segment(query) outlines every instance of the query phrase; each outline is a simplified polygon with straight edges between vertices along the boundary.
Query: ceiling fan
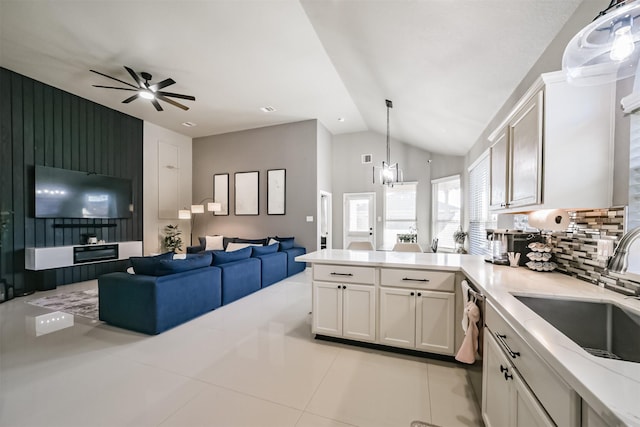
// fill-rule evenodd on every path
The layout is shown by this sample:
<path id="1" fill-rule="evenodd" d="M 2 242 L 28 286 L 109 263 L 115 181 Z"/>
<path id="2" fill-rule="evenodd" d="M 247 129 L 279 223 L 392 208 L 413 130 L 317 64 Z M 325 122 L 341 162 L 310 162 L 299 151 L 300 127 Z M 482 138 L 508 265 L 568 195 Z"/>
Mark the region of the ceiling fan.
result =
<path id="1" fill-rule="evenodd" d="M 157 111 L 164 111 L 158 101 L 161 100 L 186 111 L 190 108 L 169 98 L 170 97 L 188 100 L 195 101 L 195 97 L 176 93 L 161 91 L 161 89 L 176 83 L 173 79 L 169 78 L 155 84 L 151 84 L 152 75 L 146 72 L 142 72 L 138 75 L 134 70 L 124 65 L 124 67 L 138 86 L 100 72 L 93 70 L 89 70 L 92 72 L 129 86 L 128 88 L 99 85 L 91 85 L 95 87 L 112 89 L 136 92 L 137 93 L 121 102 L 129 103 L 138 98 L 149 99 Z"/>

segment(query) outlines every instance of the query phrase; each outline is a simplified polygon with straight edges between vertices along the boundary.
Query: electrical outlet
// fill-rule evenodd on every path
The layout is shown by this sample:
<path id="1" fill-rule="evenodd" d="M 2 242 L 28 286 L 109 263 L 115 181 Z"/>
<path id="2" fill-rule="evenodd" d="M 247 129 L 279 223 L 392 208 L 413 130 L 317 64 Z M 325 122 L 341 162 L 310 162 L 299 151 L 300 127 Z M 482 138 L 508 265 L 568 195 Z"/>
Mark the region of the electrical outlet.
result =
<path id="1" fill-rule="evenodd" d="M 306 216 L 306 222 L 313 222 L 314 219 L 313 216 Z"/>

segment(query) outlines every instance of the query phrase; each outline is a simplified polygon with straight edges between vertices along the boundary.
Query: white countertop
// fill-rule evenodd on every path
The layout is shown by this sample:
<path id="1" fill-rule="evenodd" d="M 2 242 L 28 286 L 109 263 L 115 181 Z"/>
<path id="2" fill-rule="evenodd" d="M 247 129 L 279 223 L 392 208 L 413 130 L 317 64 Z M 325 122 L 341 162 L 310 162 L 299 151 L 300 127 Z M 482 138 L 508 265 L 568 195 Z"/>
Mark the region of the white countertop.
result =
<path id="1" fill-rule="evenodd" d="M 605 420 L 611 425 L 616 424 L 611 415 L 617 417 L 621 422 L 631 426 L 640 426 L 640 363 L 628 362 L 601 358 L 592 356 L 515 298 L 512 294 L 576 299 L 614 303 L 631 311 L 640 312 L 640 300 L 626 299 L 621 295 L 560 273 L 547 273 L 531 271 L 525 267 L 514 268 L 486 263 L 481 256 L 435 253 L 416 253 L 337 250 L 333 249 L 315 252 L 300 256 L 295 260 L 310 263 L 379 266 L 462 271 L 473 284 L 482 291 L 514 328 L 555 371 Z"/>

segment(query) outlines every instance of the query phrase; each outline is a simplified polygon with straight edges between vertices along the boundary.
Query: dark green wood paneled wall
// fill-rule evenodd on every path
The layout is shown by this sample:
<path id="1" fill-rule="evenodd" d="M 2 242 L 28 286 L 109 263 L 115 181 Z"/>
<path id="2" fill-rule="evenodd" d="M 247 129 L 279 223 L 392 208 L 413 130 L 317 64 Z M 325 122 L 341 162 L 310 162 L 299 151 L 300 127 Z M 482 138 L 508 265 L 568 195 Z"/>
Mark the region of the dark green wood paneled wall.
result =
<path id="1" fill-rule="evenodd" d="M 45 247 L 80 244 L 82 234 L 92 232 L 108 242 L 142 240 L 142 185 L 143 121 L 39 82 L 6 69 L 0 67 L 0 134 L 1 140 L 0 157 L 0 211 L 10 212 L 8 227 L 2 236 L 0 275 L 15 286 L 16 295 L 36 289 L 38 279 L 57 285 L 93 279 L 101 274 L 126 268 L 127 261 L 111 262 L 64 268 L 50 271 L 37 277 L 24 269 L 24 247 Z M 96 173 L 131 179 L 133 183 L 134 212 L 132 218 L 112 220 L 70 219 L 34 219 L 34 165 L 42 165 Z M 80 228 L 58 228 L 56 224 L 78 224 Z M 101 224 L 115 224 L 115 227 L 100 227 Z"/>

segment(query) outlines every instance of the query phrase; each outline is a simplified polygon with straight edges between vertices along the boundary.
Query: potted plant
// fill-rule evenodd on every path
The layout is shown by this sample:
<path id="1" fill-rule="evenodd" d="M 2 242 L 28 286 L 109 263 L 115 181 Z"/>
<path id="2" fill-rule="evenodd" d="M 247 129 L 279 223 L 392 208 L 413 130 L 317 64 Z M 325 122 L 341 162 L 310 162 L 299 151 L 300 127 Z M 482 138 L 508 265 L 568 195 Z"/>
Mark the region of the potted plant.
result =
<path id="1" fill-rule="evenodd" d="M 466 254 L 467 252 L 464 248 L 464 246 L 465 240 L 468 234 L 467 232 L 463 231 L 461 225 L 458 230 L 454 232 L 454 234 L 453 235 L 456 247 L 455 252 L 456 253 L 462 254 Z"/>
<path id="2" fill-rule="evenodd" d="M 180 236 L 182 233 L 178 226 L 170 224 L 164 227 L 165 235 L 163 239 L 163 244 L 164 248 L 168 251 L 175 252 L 182 250 L 182 246 L 183 242 Z"/>

